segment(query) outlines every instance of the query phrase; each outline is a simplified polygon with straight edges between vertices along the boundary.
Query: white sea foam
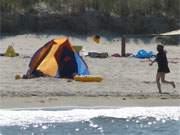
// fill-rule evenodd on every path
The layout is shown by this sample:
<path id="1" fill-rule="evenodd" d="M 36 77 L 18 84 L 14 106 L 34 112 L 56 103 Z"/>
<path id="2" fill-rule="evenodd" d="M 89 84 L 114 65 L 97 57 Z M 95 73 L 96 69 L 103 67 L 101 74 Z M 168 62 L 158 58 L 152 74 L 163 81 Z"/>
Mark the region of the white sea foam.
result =
<path id="1" fill-rule="evenodd" d="M 46 110 L 0 110 L 0 126 L 22 125 L 32 124 L 53 123 L 72 122 L 76 122 L 85 120 L 89 120 L 93 118 L 101 116 L 119 118 L 124 118 L 143 117 L 141 118 L 153 117 L 157 119 L 165 119 L 180 120 L 180 107 L 128 107 L 130 108 L 126 108 L 106 109 L 81 109 L 61 110 L 54 111 Z"/>

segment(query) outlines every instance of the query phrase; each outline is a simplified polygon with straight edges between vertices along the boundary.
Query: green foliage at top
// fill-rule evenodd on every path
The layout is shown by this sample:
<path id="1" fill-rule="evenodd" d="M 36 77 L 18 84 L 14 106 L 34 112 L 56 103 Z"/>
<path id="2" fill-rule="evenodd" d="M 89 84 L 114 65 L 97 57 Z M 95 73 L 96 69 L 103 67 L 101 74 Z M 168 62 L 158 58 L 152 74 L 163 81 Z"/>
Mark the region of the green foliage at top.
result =
<path id="1" fill-rule="evenodd" d="M 38 6 L 36 5 L 41 5 L 42 3 L 46 5 L 47 11 L 52 11 L 53 13 L 68 14 L 78 13 L 82 13 L 86 11 L 96 11 L 101 12 L 107 15 L 123 16 L 142 15 L 147 16 L 151 15 L 156 15 L 174 17 L 179 17 L 180 11 L 180 0 L 0 0 L 1 5 L 0 3 L 1 12 L 15 13 L 18 12 L 30 12 Z"/>

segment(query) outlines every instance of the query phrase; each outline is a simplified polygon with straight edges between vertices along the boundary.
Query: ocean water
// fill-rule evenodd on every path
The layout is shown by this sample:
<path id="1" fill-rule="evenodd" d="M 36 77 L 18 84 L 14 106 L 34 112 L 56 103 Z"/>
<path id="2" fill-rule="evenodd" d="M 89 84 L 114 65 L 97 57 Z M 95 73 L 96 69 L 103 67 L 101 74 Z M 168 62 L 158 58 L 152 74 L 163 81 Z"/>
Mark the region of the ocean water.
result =
<path id="1" fill-rule="evenodd" d="M 55 108 L 33 109 L 16 109 L 10 110 L 0 109 L 0 135 L 180 135 L 180 107 L 124 107 L 120 108 Z"/>

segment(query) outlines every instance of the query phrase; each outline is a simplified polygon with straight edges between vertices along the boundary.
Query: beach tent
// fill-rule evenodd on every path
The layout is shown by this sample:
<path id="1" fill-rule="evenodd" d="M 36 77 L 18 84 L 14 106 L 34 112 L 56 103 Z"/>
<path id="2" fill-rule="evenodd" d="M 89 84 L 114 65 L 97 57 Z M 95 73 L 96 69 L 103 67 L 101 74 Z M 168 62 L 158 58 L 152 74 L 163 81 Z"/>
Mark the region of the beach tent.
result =
<path id="1" fill-rule="evenodd" d="M 54 77 L 63 78 L 72 78 L 73 76 L 73 74 L 84 75 L 89 75 L 88 67 L 84 60 L 82 59 L 72 46 L 68 39 L 69 38 L 61 38 L 57 39 L 54 39 L 47 43 L 42 47 L 38 50 L 36 51 L 32 58 L 30 62 L 29 67 L 32 72 L 35 71 L 39 71 L 46 75 Z"/>
<path id="2" fill-rule="evenodd" d="M 167 36 L 180 35 L 180 29 L 172 31 L 169 32 L 159 34 L 161 35 Z"/>

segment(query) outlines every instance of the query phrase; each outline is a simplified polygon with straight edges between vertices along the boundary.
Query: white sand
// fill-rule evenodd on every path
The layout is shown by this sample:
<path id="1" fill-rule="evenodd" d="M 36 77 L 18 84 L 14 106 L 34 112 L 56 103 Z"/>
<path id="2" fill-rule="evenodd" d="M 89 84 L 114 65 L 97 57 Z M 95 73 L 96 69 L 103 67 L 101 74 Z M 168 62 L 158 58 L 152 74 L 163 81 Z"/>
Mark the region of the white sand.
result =
<path id="1" fill-rule="evenodd" d="M 19 35 L 17 36 L 8 37 L 0 40 L 0 51 L 1 53 L 5 52 L 7 46 L 13 42 L 15 50 L 21 55 L 13 58 L 5 57 L 0 57 L 0 96 L 16 97 L 42 96 L 40 97 L 47 96 L 94 96 L 92 97 L 101 96 L 114 96 L 147 97 L 160 97 L 155 83 L 143 83 L 146 82 L 151 82 L 155 81 L 155 76 L 157 68 L 157 64 L 152 65 L 154 66 L 149 66 L 147 61 L 134 58 L 130 57 L 124 58 L 119 58 L 111 57 L 104 59 L 93 58 L 85 57 L 84 59 L 88 65 L 90 71 L 92 75 L 100 75 L 105 79 L 100 83 L 85 83 L 73 81 L 74 82 L 68 82 L 64 79 L 50 78 L 42 78 L 23 80 L 15 80 L 15 74 L 24 74 L 26 71 L 31 58 L 35 51 L 45 44 L 45 43 L 54 38 L 62 37 L 62 35 L 52 35 L 48 36 L 44 35 L 39 36 L 33 35 Z M 162 91 L 170 93 L 165 95 L 165 97 L 173 99 L 174 98 L 180 98 L 180 46 L 167 46 L 164 48 L 168 51 L 167 56 L 171 60 L 179 63 L 169 63 L 171 73 L 167 75 L 167 80 L 172 80 L 176 82 L 176 88 L 174 89 L 169 85 L 162 85 Z M 108 52 L 110 55 L 114 53 L 121 53 L 120 47 L 121 43 L 120 39 L 116 38 L 113 42 L 103 38 L 101 44 L 96 44 L 92 41 L 90 37 L 86 38 L 70 37 L 70 42 L 75 45 L 83 45 L 86 51 Z M 132 39 L 129 39 L 127 45 L 127 52 L 134 53 L 141 49 L 143 49 L 156 52 L 156 44 L 153 40 L 146 44 L 138 39 L 136 42 Z"/>

